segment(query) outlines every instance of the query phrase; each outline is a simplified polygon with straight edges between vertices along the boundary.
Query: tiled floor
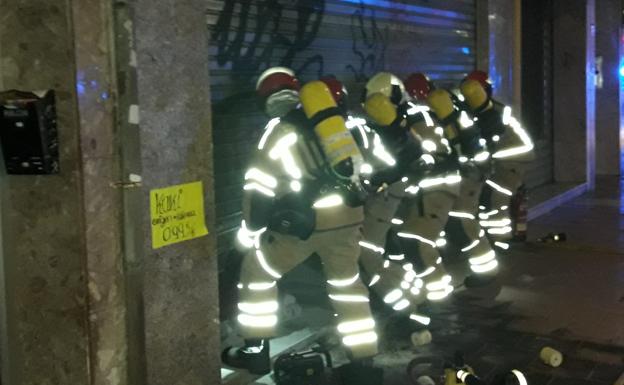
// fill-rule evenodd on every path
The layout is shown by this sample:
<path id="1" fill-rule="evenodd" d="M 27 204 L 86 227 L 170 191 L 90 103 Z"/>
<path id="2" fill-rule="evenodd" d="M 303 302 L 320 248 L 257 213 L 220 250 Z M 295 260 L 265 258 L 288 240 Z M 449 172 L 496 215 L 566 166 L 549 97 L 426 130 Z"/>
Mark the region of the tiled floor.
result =
<path id="1" fill-rule="evenodd" d="M 612 384 L 624 371 L 624 217 L 620 181 L 614 178 L 599 179 L 595 192 L 590 192 L 530 223 L 529 243 L 517 246 L 507 255 L 501 257 L 501 292 L 495 300 L 468 298 L 464 295 L 456 295 L 453 302 L 435 310 L 434 343 L 423 348 L 411 347 L 404 332 L 386 333 L 393 340 L 385 346 L 385 352 L 375 360 L 386 369 L 386 384 L 411 384 L 406 368 L 410 359 L 430 359 L 438 365 L 424 371 L 435 378 L 441 372 L 440 361 L 443 357 L 452 357 L 454 350 L 463 350 L 468 363 L 485 378 L 515 367 L 527 373 L 531 385 Z M 544 345 L 553 347 L 564 353 L 564 364 L 558 368 L 549 368 L 538 359 L 539 352 Z M 550 232 L 566 232 L 567 242 L 543 244 L 535 241 Z"/>
<path id="2" fill-rule="evenodd" d="M 596 189 L 529 223 L 529 242 L 514 247 L 509 254 L 501 256 L 500 293 L 495 299 L 489 299 L 491 290 L 457 293 L 449 303 L 432 310 L 434 321 L 431 328 L 433 343 L 416 349 L 410 342 L 410 324 L 402 320 L 392 320 L 381 330 L 382 352 L 375 360 L 376 365 L 385 368 L 384 385 L 415 384 L 414 379 L 424 373 L 437 380 L 435 384 L 442 384 L 440 377 L 445 359 L 451 359 L 456 350 L 463 351 L 467 362 L 484 378 L 490 378 L 496 373 L 516 368 L 527 374 L 530 385 L 611 385 L 624 371 L 624 199 L 620 179 L 599 179 Z M 319 303 L 322 292 L 323 278 L 311 279 L 319 268 L 312 259 L 283 284 L 286 291 L 293 292 L 301 302 Z M 563 352 L 564 362 L 560 368 L 552 368 L 543 364 L 537 355 L 545 345 Z M 535 241 L 550 232 L 566 232 L 567 242 L 543 244 Z M 376 318 L 382 323 L 390 316 L 379 308 Z M 408 373 L 409 363 L 415 360 L 422 363 Z M 310 300 L 310 293 L 317 293 Z M 263 383 L 273 383 L 268 379 Z"/>
<path id="3" fill-rule="evenodd" d="M 557 328 L 577 338 L 602 343 L 624 345 L 624 217 L 622 213 L 622 198 L 619 179 L 599 179 L 595 190 L 563 206 L 530 224 L 529 239 L 535 239 L 549 232 L 565 232 L 568 240 L 564 243 L 540 244 L 528 244 L 509 257 L 503 276 L 505 287 L 498 299 L 502 301 L 514 301 L 514 309 L 528 317 L 526 321 L 515 326 L 534 332 L 548 333 Z"/>

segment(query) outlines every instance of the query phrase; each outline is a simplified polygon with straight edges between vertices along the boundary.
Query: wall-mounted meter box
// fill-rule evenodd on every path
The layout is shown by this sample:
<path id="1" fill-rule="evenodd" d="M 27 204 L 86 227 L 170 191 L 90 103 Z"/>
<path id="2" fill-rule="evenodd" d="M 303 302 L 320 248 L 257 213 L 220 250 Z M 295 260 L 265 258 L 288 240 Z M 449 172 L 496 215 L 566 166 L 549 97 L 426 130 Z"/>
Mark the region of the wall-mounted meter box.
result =
<path id="1" fill-rule="evenodd" d="M 26 92 L 14 90 L 0 92 L 0 143 L 6 168 L 8 174 L 55 174 L 59 172 L 59 156 L 56 121 L 55 94 L 53 90 L 38 92 Z"/>

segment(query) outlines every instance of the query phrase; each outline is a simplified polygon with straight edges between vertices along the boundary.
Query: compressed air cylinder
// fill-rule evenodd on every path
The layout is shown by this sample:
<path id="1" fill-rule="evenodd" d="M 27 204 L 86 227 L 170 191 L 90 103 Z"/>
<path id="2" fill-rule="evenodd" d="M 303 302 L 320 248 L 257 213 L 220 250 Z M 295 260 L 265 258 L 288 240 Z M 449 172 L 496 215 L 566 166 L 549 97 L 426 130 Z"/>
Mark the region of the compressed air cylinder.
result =
<path id="1" fill-rule="evenodd" d="M 483 109 L 488 101 L 488 96 L 484 88 L 478 81 L 474 80 L 467 80 L 461 84 L 460 88 L 461 92 L 465 99 L 467 103 L 473 111 L 479 109 Z"/>
<path id="2" fill-rule="evenodd" d="M 432 336 L 430 332 L 427 330 L 423 330 L 425 331 L 415 332 L 411 334 L 411 340 L 413 345 L 416 346 L 421 346 L 429 344 L 432 340 Z"/>
<path id="3" fill-rule="evenodd" d="M 451 116 L 455 109 L 454 105 L 449 92 L 443 89 L 437 89 L 432 91 L 427 98 L 427 102 L 429 106 L 439 119 L 443 121 Z M 448 124 L 444 129 L 447 138 L 452 140 L 460 134 L 458 132 L 453 124 Z"/>
<path id="4" fill-rule="evenodd" d="M 456 373 L 457 373 L 455 369 L 451 368 L 447 368 L 444 370 L 445 380 L 444 385 L 457 385 L 459 384 Z"/>
<path id="5" fill-rule="evenodd" d="M 563 361 L 562 353 L 552 348 L 548 347 L 544 347 L 540 352 L 540 359 L 547 365 L 553 367 L 557 367 L 561 365 Z"/>
<path id="6" fill-rule="evenodd" d="M 367 98 L 364 107 L 366 112 L 376 123 L 382 126 L 387 126 L 393 123 L 397 117 L 396 107 L 387 96 L 380 93 L 376 93 Z"/>
<path id="7" fill-rule="evenodd" d="M 338 113 L 331 110 L 337 106 L 326 84 L 320 81 L 312 81 L 303 86 L 299 93 L 302 106 L 306 116 L 316 122 L 314 131 L 326 158 L 331 167 L 341 176 L 349 178 L 364 160 L 352 135 L 346 127 L 343 117 Z"/>
<path id="8" fill-rule="evenodd" d="M 450 96 L 449 92 L 443 89 L 437 89 L 432 91 L 427 98 L 427 102 L 429 106 L 437 116 L 440 120 L 444 120 L 454 112 L 454 107 L 453 102 Z"/>

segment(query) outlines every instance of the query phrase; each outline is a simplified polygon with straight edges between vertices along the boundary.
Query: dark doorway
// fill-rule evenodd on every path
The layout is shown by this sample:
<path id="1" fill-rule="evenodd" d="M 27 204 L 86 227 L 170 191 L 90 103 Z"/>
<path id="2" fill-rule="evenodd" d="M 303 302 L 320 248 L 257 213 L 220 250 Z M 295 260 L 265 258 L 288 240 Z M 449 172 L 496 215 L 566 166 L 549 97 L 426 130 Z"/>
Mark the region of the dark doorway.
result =
<path id="1" fill-rule="evenodd" d="M 522 121 L 534 138 L 538 157 L 529 171 L 527 177 L 527 184 L 531 187 L 553 182 L 553 129 L 552 125 L 553 97 L 553 74 L 552 33 L 553 4 L 551 0 L 522 0 Z"/>

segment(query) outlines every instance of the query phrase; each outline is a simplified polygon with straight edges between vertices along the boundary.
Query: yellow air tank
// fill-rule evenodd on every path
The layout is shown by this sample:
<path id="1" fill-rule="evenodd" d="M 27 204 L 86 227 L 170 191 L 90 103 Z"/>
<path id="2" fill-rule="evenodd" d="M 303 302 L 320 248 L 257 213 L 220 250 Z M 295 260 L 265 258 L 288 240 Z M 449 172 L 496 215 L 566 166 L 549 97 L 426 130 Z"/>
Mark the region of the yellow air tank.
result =
<path id="1" fill-rule="evenodd" d="M 427 102 L 429 106 L 439 119 L 443 120 L 449 117 L 455 110 L 453 102 L 448 91 L 441 89 L 436 89 L 429 94 L 427 98 Z M 448 139 L 454 139 L 458 134 L 454 125 L 449 123 L 444 129 Z"/>
<path id="2" fill-rule="evenodd" d="M 331 108 L 336 108 L 337 106 L 327 86 L 322 81 L 313 81 L 304 85 L 300 91 L 300 99 L 304 112 L 308 118 L 318 122 L 314 129 L 319 142 L 326 158 L 331 167 L 343 177 L 350 177 L 355 169 L 359 169 L 359 164 L 362 163 L 362 156 L 356 143 L 352 135 L 346 127 L 344 119 L 340 114 L 331 112 Z M 353 165 L 353 168 L 343 166 L 351 161 Z M 350 174 L 345 175 L 347 169 L 351 169 Z"/>
<path id="3" fill-rule="evenodd" d="M 458 382 L 456 375 L 456 370 L 452 368 L 447 368 L 444 370 L 445 380 L 444 385 L 460 385 L 461 383 L 462 382 Z"/>
<path id="4" fill-rule="evenodd" d="M 461 84 L 460 88 L 461 92 L 469 106 L 473 111 L 484 107 L 488 99 L 486 91 L 483 87 L 478 81 L 474 80 L 467 80 Z"/>
<path id="5" fill-rule="evenodd" d="M 432 109 L 439 119 L 443 120 L 452 114 L 454 110 L 454 106 L 448 91 L 441 89 L 436 89 L 430 93 L 427 99 L 429 106 Z"/>
<path id="6" fill-rule="evenodd" d="M 396 107 L 390 100 L 389 98 L 381 93 L 376 93 L 367 98 L 364 107 L 368 115 L 378 124 L 382 126 L 387 126 L 394 122 L 397 116 Z"/>

